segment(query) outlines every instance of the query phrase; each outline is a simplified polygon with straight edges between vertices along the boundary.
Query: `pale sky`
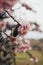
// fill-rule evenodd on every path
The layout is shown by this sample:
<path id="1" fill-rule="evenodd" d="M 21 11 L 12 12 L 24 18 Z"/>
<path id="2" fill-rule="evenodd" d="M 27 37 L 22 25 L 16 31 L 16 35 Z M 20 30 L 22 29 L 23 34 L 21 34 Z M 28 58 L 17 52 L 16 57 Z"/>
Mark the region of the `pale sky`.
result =
<path id="1" fill-rule="evenodd" d="M 43 30 L 43 0 L 20 0 L 18 3 L 16 3 L 16 5 L 12 8 L 15 9 L 15 11 L 13 12 L 13 16 L 15 16 L 15 18 L 19 21 L 20 21 L 20 23 L 23 23 L 23 21 L 25 21 L 25 23 L 28 23 L 29 21 L 35 22 L 36 21 L 40 25 L 40 27 Z M 28 34 L 25 36 L 26 38 L 33 38 L 34 39 L 35 38 L 35 39 L 40 39 L 40 38 L 43 38 L 43 33 L 40 33 L 35 31 L 35 32 L 28 32 Z M 31 11 L 29 11 L 22 7 L 20 3 L 20 1 L 21 1 L 21 3 L 24 3 L 25 2 L 28 6 L 32 7 L 37 12 L 36 14 L 34 12 Z M 16 10 L 16 8 L 19 8 L 19 9 Z M 20 8 L 19 7 L 20 7 Z M 10 20 L 10 19 L 9 19 Z"/>

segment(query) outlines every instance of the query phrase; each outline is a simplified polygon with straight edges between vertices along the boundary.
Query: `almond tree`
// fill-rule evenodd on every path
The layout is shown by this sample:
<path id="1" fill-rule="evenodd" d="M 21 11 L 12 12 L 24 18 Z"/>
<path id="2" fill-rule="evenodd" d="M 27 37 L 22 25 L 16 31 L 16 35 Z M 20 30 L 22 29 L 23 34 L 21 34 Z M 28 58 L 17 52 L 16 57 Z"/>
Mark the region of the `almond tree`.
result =
<path id="1" fill-rule="evenodd" d="M 26 25 L 22 25 L 19 23 L 20 22 L 15 19 L 14 17 L 10 14 L 11 11 L 14 12 L 12 10 L 13 5 L 15 5 L 18 0 L 0 0 L 0 11 L 3 11 L 3 13 L 1 13 L 1 15 L 0 15 L 0 21 L 2 22 L 0 23 L 0 28 L 2 33 L 3 32 L 9 38 L 12 43 L 16 41 L 16 38 L 18 35 L 21 35 L 24 36 L 27 32 L 29 30 L 29 25 L 26 24 Z M 4 27 L 4 24 L 6 28 L 6 25 L 5 22 L 3 21 L 4 18 L 10 18 L 6 16 L 4 17 L 4 15 L 7 13 L 14 20 L 14 22 L 17 22 L 17 24 L 16 27 L 14 28 L 13 34 L 9 36 L 2 30 L 2 27 Z M 23 45 L 19 46 L 20 48 L 18 48 L 20 50 L 22 49 L 23 52 L 24 52 L 24 50 L 26 49 L 26 52 L 30 57 L 32 61 L 36 62 L 37 61 L 37 58 L 34 57 L 34 56 L 33 57 L 32 54 L 27 52 L 28 48 L 29 48 L 28 44 L 23 44 Z M 26 4 L 25 3 L 21 3 L 22 4 L 22 7 L 25 7 L 26 8 L 26 10 L 29 10 L 32 11 L 36 13 L 36 11 L 33 10 L 33 9 Z M 15 50 L 15 48 L 12 49 Z M 15 65 L 16 65 L 16 62 L 15 62 Z M 35 23 L 36 26 L 38 27 Z M 24 47 L 24 46 L 26 46 Z M 24 48 L 26 48 L 24 49 Z M 25 42 L 25 41 L 24 42 Z"/>

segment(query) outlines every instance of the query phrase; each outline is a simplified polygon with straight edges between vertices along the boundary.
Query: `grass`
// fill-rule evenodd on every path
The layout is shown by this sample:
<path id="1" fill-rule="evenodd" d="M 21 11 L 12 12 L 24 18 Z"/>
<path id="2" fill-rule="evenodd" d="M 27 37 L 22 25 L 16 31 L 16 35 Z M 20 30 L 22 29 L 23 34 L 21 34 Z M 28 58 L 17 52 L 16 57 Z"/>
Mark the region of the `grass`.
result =
<path id="1" fill-rule="evenodd" d="M 33 54 L 32 55 L 38 58 L 39 62 L 35 64 L 34 63 L 30 61 L 29 56 L 25 53 L 16 53 L 16 64 L 19 65 L 43 65 L 43 53 L 36 50 L 28 51 Z M 13 65 L 13 64 L 12 63 L 12 65 Z"/>
<path id="2" fill-rule="evenodd" d="M 27 51 L 31 53 L 32 53 L 33 56 L 37 57 L 39 61 L 37 61 L 39 62 L 34 64 L 32 61 L 31 63 L 29 56 L 25 53 L 16 53 L 16 65 L 43 65 L 43 52 L 40 52 L 36 50 L 31 50 L 33 51 Z M 14 61 L 13 59 L 12 63 L 13 62 L 11 65 L 14 65 Z M 14 59 L 14 54 L 13 57 Z"/>

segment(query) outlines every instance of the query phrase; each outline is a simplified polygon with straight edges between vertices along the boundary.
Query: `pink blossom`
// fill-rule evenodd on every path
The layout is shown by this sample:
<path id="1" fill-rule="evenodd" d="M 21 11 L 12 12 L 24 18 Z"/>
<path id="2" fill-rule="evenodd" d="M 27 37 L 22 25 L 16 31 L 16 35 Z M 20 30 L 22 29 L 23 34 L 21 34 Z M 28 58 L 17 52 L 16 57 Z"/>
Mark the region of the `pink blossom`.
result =
<path id="1" fill-rule="evenodd" d="M 0 27 L 1 29 L 5 27 L 6 25 L 7 24 L 3 21 L 0 21 Z"/>
<path id="2" fill-rule="evenodd" d="M 18 42 L 19 46 L 18 48 L 15 48 L 15 50 L 16 52 L 25 52 L 27 51 L 30 50 L 30 47 L 31 47 L 30 44 L 29 44 L 30 42 L 28 42 L 28 40 L 25 40 L 23 41 L 22 39 L 21 41 Z M 24 42 L 25 41 L 25 42 Z M 20 43 L 19 43 L 20 42 Z"/>
<path id="3" fill-rule="evenodd" d="M 24 26 L 19 26 L 18 30 L 19 34 L 23 35 L 27 33 L 30 27 L 27 25 L 22 25 Z"/>
<path id="4" fill-rule="evenodd" d="M 10 38 L 12 42 L 16 41 L 16 38 L 11 35 L 11 36 L 8 37 Z"/>
<path id="5" fill-rule="evenodd" d="M 16 48 L 15 51 L 18 52 L 24 52 L 28 51 L 28 50 L 30 47 L 30 45 L 26 43 L 22 44 L 24 43 L 20 44 L 19 48 Z"/>
<path id="6" fill-rule="evenodd" d="M 38 62 L 38 58 L 36 57 L 32 58 L 30 58 L 30 61 L 37 63 Z"/>
<path id="7" fill-rule="evenodd" d="M 0 0 L 0 9 L 11 9 L 12 7 L 18 0 Z"/>

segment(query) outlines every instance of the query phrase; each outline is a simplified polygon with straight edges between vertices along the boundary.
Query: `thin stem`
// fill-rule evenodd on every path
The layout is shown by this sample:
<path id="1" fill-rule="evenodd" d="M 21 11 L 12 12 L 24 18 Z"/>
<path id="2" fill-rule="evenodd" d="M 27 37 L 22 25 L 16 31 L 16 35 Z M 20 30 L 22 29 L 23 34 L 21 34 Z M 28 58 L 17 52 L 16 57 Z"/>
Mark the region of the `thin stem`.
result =
<path id="1" fill-rule="evenodd" d="M 4 11 L 15 21 L 20 25 L 21 25 L 10 13 L 6 10 Z"/>

